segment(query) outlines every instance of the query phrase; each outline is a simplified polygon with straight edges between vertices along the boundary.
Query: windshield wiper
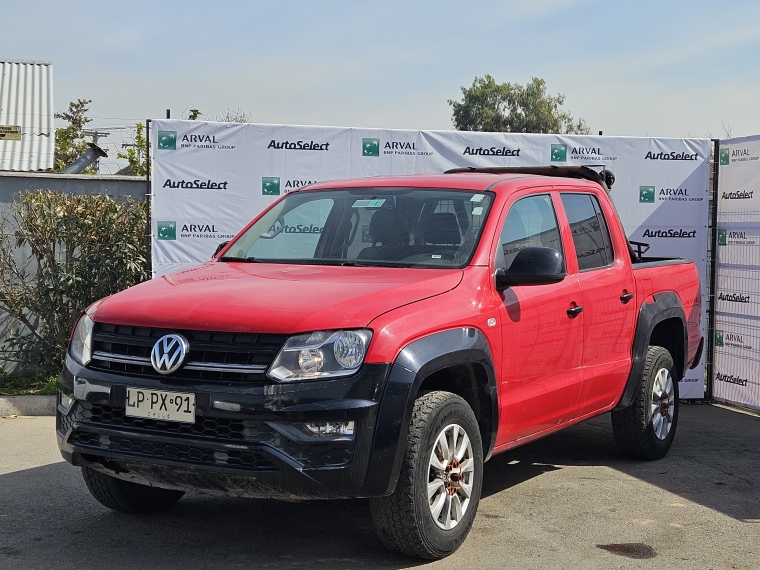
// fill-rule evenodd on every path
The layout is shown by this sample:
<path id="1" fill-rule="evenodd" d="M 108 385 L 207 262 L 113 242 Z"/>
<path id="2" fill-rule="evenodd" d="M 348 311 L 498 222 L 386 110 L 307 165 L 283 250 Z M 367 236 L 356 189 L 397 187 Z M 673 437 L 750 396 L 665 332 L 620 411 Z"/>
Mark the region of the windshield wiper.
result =
<path id="1" fill-rule="evenodd" d="M 224 256 L 219 258 L 219 261 L 228 262 L 236 262 L 261 263 L 262 261 L 255 258 L 251 256 L 247 257 Z"/>

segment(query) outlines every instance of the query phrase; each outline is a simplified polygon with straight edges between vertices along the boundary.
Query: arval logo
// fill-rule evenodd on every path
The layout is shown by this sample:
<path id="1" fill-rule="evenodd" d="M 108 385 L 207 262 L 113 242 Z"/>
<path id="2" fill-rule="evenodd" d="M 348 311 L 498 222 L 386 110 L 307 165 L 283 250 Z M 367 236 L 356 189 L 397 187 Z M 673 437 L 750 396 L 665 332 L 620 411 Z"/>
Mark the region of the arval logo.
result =
<path id="1" fill-rule="evenodd" d="M 567 144 L 551 144 L 551 162 L 567 162 Z"/>
<path id="2" fill-rule="evenodd" d="M 155 343 L 151 352 L 151 362 L 153 367 L 158 373 L 163 375 L 170 374 L 176 371 L 183 363 L 189 347 L 188 341 L 182 335 L 176 334 L 170 334 L 162 337 Z"/>
<path id="3" fill-rule="evenodd" d="M 379 157 L 380 153 L 380 139 L 376 138 L 362 138 L 362 156 Z"/>
<path id="4" fill-rule="evenodd" d="M 726 230 L 724 229 L 719 229 L 718 232 L 718 245 L 721 246 L 726 246 L 727 244 L 727 237 Z"/>
<path id="5" fill-rule="evenodd" d="M 280 177 L 262 177 L 262 195 L 280 195 Z"/>
<path id="6" fill-rule="evenodd" d="M 730 163 L 730 149 L 728 148 L 722 148 L 719 155 L 720 159 L 720 165 L 729 165 Z"/>
<path id="7" fill-rule="evenodd" d="M 157 135 L 158 145 L 158 149 L 165 150 L 176 150 L 177 135 L 177 131 L 163 131 L 159 130 Z"/>
<path id="8" fill-rule="evenodd" d="M 639 195 L 639 203 L 654 203 L 655 199 L 655 186 L 640 186 Z"/>
<path id="9" fill-rule="evenodd" d="M 715 330 L 715 345 L 721 347 L 725 346 L 724 345 L 724 338 L 723 331 L 719 330 Z"/>
<path id="10" fill-rule="evenodd" d="M 176 240 L 176 221 L 157 221 L 157 240 Z"/>

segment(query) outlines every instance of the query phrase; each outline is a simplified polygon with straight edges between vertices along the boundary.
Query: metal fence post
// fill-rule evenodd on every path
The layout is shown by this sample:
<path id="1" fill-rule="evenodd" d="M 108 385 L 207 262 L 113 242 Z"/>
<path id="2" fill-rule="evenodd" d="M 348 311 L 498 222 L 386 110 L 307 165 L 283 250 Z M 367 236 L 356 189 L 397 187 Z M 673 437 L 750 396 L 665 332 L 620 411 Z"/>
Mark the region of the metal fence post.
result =
<path id="1" fill-rule="evenodd" d="M 711 224 L 709 268 L 709 287 L 708 309 L 707 358 L 706 364 L 707 378 L 707 385 L 706 400 L 712 400 L 713 396 L 714 362 L 715 350 L 715 328 L 716 310 L 715 306 L 717 278 L 718 208 L 719 195 L 718 190 L 719 185 L 720 145 L 720 139 L 712 139 L 713 145 L 713 171 Z"/>
<path id="2" fill-rule="evenodd" d="M 147 262 L 148 272 L 151 277 L 153 276 L 152 259 L 152 204 L 151 181 L 151 165 L 150 142 L 150 127 L 151 119 L 146 119 L 145 125 L 146 137 L 146 187 L 147 210 L 146 217 L 146 237 L 148 241 L 147 254 Z"/>

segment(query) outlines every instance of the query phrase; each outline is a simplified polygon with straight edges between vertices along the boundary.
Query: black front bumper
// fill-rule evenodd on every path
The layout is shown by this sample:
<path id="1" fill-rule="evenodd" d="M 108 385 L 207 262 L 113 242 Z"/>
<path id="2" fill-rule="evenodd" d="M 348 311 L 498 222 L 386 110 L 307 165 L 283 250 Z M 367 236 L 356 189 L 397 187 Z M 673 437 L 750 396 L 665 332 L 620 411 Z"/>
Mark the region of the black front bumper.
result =
<path id="1" fill-rule="evenodd" d="M 381 411 L 381 401 L 393 364 L 367 364 L 353 377 L 326 381 L 242 386 L 142 378 L 85 369 L 69 357 L 59 381 L 61 391 L 76 398 L 68 410 L 59 402 L 56 425 L 59 448 L 65 460 L 75 465 L 88 466 L 120 478 L 167 488 L 198 489 L 258 497 L 303 498 L 333 498 L 383 495 L 392 490 L 397 471 L 391 464 L 399 441 L 388 441 L 388 430 L 378 425 L 378 415 L 387 415 L 392 410 Z M 132 387 L 195 393 L 196 397 L 196 422 L 191 424 L 127 417 L 124 412 L 127 386 Z M 305 435 L 294 428 L 298 423 L 320 421 L 354 420 L 354 437 L 328 438 Z M 390 432 L 396 433 L 395 421 Z"/>

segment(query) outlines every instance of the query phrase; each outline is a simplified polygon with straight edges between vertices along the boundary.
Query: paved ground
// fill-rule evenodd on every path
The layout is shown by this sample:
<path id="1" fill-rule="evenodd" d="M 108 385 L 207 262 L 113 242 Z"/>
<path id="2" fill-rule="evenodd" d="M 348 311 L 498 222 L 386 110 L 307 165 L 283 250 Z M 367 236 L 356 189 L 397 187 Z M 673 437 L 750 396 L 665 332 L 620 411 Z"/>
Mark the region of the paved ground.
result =
<path id="1" fill-rule="evenodd" d="M 712 406 L 683 406 L 678 435 L 669 457 L 655 463 L 626 460 L 616 452 L 607 415 L 494 459 L 486 465 L 484 496 L 472 532 L 462 548 L 448 559 L 428 565 L 435 568 L 624 568 L 755 569 L 760 568 L 760 418 Z M 407 568 L 424 564 L 387 553 L 374 536 L 364 501 L 314 502 L 297 504 L 220 498 L 199 494 L 187 495 L 171 512 L 151 516 L 124 516 L 103 509 L 88 495 L 78 470 L 61 461 L 54 440 L 54 417 L 0 419 L 0 568 L 124 569 L 167 568 Z M 615 550 L 651 558 L 632 559 Z"/>

